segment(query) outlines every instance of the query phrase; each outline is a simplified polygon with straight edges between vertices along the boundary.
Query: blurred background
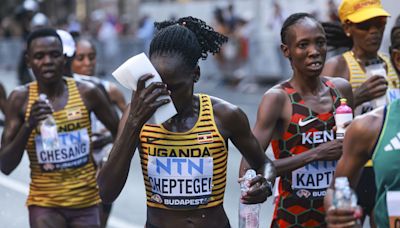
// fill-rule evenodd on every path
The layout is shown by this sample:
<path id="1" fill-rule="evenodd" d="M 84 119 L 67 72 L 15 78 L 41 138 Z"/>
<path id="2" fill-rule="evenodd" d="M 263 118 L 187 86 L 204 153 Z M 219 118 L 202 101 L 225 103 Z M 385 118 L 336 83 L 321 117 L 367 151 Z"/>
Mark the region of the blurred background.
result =
<path id="1" fill-rule="evenodd" d="M 139 53 L 146 51 L 154 33 L 153 22 L 188 16 L 197 17 L 205 21 L 216 30 L 228 36 L 229 41 L 219 54 L 200 62 L 202 77 L 196 87 L 197 91 L 220 97 L 237 105 L 249 116 L 250 126 L 254 125 L 258 105 L 264 92 L 276 83 L 290 77 L 291 71 L 289 63 L 282 55 L 279 49 L 281 25 L 287 16 L 295 12 L 310 12 L 322 21 L 338 21 L 336 12 L 340 0 L 158 0 L 0 0 L 0 81 L 5 87 L 8 94 L 19 84 L 23 84 L 33 79 L 26 75 L 23 57 L 26 37 L 31 30 L 44 26 L 50 26 L 72 32 L 77 32 L 94 40 L 97 50 L 97 75 L 107 80 L 115 81 L 110 74 L 128 58 Z M 28 215 L 25 203 L 29 181 L 29 162 L 25 154 L 22 162 L 16 170 L 9 176 L 0 175 L 0 227 L 28 227 Z M 143 227 L 146 218 L 144 189 L 138 156 L 135 155 L 126 186 L 115 204 L 108 227 Z M 234 146 L 230 144 L 227 186 L 224 205 L 233 227 L 237 227 L 239 188 L 237 183 L 238 167 L 241 156 Z M 398 0 L 382 0 L 383 7 L 393 15 L 388 20 L 381 51 L 388 54 L 389 32 L 394 20 L 400 12 Z M 272 198 L 262 205 L 262 228 L 269 227 L 273 211 L 272 206 Z M 127 100 L 130 101 L 131 92 L 121 87 Z M 329 51 L 328 56 L 339 53 L 336 51 Z M 0 112 L 0 123 L 4 118 Z"/>

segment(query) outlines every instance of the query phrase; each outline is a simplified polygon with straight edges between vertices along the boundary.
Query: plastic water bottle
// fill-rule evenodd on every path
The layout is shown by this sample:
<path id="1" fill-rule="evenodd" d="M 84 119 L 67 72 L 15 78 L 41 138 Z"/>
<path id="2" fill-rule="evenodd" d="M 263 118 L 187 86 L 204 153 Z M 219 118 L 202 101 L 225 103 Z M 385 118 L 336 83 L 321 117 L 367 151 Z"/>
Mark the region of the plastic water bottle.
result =
<path id="1" fill-rule="evenodd" d="M 333 195 L 333 204 L 335 208 L 342 209 L 349 209 L 356 208 L 357 206 L 357 197 L 354 191 L 350 188 L 349 183 L 347 177 L 337 177 L 335 180 L 335 187 Z"/>
<path id="2" fill-rule="evenodd" d="M 240 203 L 239 206 L 239 228 L 258 228 L 259 226 L 259 215 L 261 204 L 246 204 Z M 242 195 L 248 191 L 249 189 L 248 184 L 250 180 L 254 178 L 257 174 L 256 174 L 255 170 L 249 169 L 249 171 L 248 169 L 243 177 L 245 179 L 241 182 L 240 186 Z"/>
<path id="3" fill-rule="evenodd" d="M 352 110 L 347 104 L 347 100 L 346 98 L 342 98 L 340 99 L 341 105 L 336 109 L 335 116 L 335 120 L 337 129 L 336 132 L 336 138 L 338 139 L 342 139 L 344 138 L 345 130 L 345 124 L 353 119 L 353 114 Z"/>
<path id="4" fill-rule="evenodd" d="M 387 77 L 387 75 L 384 63 L 379 59 L 372 59 L 374 60 L 370 60 L 365 63 L 365 68 L 366 74 L 369 78 L 370 77 L 374 75 L 378 75 L 381 76 L 385 78 Z M 374 108 L 386 105 L 387 101 L 386 99 L 386 95 L 384 95 L 382 96 L 377 98 L 372 101 Z"/>
<path id="5" fill-rule="evenodd" d="M 40 123 L 40 131 L 42 140 L 42 144 L 43 150 L 47 151 L 48 150 L 54 150 L 59 148 L 59 142 L 57 128 L 56 122 L 53 116 L 48 114 L 47 118 Z M 40 94 L 39 97 L 40 100 L 48 102 L 47 97 L 45 94 Z"/>

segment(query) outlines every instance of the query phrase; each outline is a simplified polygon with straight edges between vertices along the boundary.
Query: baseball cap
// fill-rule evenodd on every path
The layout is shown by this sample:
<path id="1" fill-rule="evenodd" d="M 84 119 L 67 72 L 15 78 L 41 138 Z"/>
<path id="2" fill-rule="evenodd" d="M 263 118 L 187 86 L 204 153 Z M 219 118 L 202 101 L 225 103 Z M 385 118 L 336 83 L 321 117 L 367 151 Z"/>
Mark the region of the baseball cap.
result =
<path id="1" fill-rule="evenodd" d="M 375 17 L 384 16 L 390 16 L 390 14 L 386 11 L 383 8 L 380 0 L 342 0 L 341 4 L 339 5 L 338 10 L 339 17 L 342 23 L 348 20 L 354 23 L 359 23 Z"/>
<path id="2" fill-rule="evenodd" d="M 75 42 L 72 36 L 69 32 L 59 29 L 57 29 L 57 33 L 60 37 L 62 42 L 63 48 L 63 55 L 64 53 L 67 57 L 71 57 L 74 55 L 75 51 Z"/>

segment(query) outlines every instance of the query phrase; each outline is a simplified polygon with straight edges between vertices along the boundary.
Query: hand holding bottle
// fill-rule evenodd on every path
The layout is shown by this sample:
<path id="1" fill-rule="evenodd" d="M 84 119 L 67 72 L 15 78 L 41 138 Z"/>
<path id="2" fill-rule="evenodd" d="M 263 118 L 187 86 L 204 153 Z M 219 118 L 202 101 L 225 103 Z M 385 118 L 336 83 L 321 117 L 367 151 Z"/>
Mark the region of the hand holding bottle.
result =
<path id="1" fill-rule="evenodd" d="M 34 102 L 31 108 L 29 117 L 28 121 L 29 127 L 33 128 L 32 129 L 38 126 L 40 122 L 46 119 L 49 114 L 50 116 L 53 112 L 52 108 L 47 100 L 48 99 L 41 99 L 39 98 L 38 100 Z"/>
<path id="2" fill-rule="evenodd" d="M 361 227 L 359 219 L 361 218 L 362 214 L 361 208 L 357 204 L 357 197 L 354 191 L 350 188 L 349 183 L 347 177 L 337 177 L 335 180 L 335 186 L 332 197 L 332 207 L 328 209 L 326 219 L 328 223 L 328 227 Z"/>
<path id="3" fill-rule="evenodd" d="M 259 226 L 259 220 L 260 204 L 244 204 L 240 201 L 239 208 L 239 228 L 258 228 Z M 257 176 L 255 170 L 251 169 L 247 170 L 240 183 L 241 192 L 242 196 L 247 193 L 250 189 L 250 181 Z"/>
<path id="4" fill-rule="evenodd" d="M 59 143 L 57 127 L 56 122 L 54 118 L 51 114 L 47 114 L 46 118 L 40 122 L 40 131 L 43 149 L 47 151 L 48 150 L 54 150 L 58 148 L 59 148 Z M 49 103 L 45 94 L 40 94 L 39 99 L 40 100 L 46 102 L 49 106 Z"/>

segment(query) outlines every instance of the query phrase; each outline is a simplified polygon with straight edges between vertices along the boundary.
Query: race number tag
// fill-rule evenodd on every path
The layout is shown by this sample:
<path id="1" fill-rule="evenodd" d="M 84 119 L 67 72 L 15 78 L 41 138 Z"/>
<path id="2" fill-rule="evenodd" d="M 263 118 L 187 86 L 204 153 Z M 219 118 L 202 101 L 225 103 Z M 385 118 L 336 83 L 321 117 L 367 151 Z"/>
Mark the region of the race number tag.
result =
<path id="1" fill-rule="evenodd" d="M 400 89 L 396 89 L 398 88 L 394 89 L 388 89 L 387 92 L 387 99 L 389 103 L 393 102 L 395 100 L 400 98 Z"/>
<path id="2" fill-rule="evenodd" d="M 148 175 L 152 190 L 152 195 L 151 200 L 155 202 L 163 204 L 167 207 L 174 208 L 195 208 L 201 205 L 207 204 L 211 195 L 212 191 L 213 165 L 213 157 L 166 157 L 148 156 Z"/>
<path id="3" fill-rule="evenodd" d="M 292 173 L 292 188 L 294 195 L 300 198 L 315 199 L 324 197 L 326 194 L 326 190 L 329 186 L 331 182 L 334 175 L 335 170 L 337 161 L 316 161 L 311 163 L 310 163 L 305 166 L 295 170 Z"/>
<path id="4" fill-rule="evenodd" d="M 400 191 L 388 191 L 386 197 L 388 211 L 390 228 L 400 228 L 400 206 L 399 208 L 400 202 Z"/>
<path id="5" fill-rule="evenodd" d="M 90 145 L 90 141 L 88 133 L 86 128 L 68 132 L 58 132 L 59 148 L 54 150 L 44 150 L 42 144 L 42 139 L 40 134 L 36 136 L 35 140 L 36 148 L 36 155 L 40 166 L 43 171 L 52 171 L 62 169 L 79 167 L 85 165 L 89 160 Z"/>

